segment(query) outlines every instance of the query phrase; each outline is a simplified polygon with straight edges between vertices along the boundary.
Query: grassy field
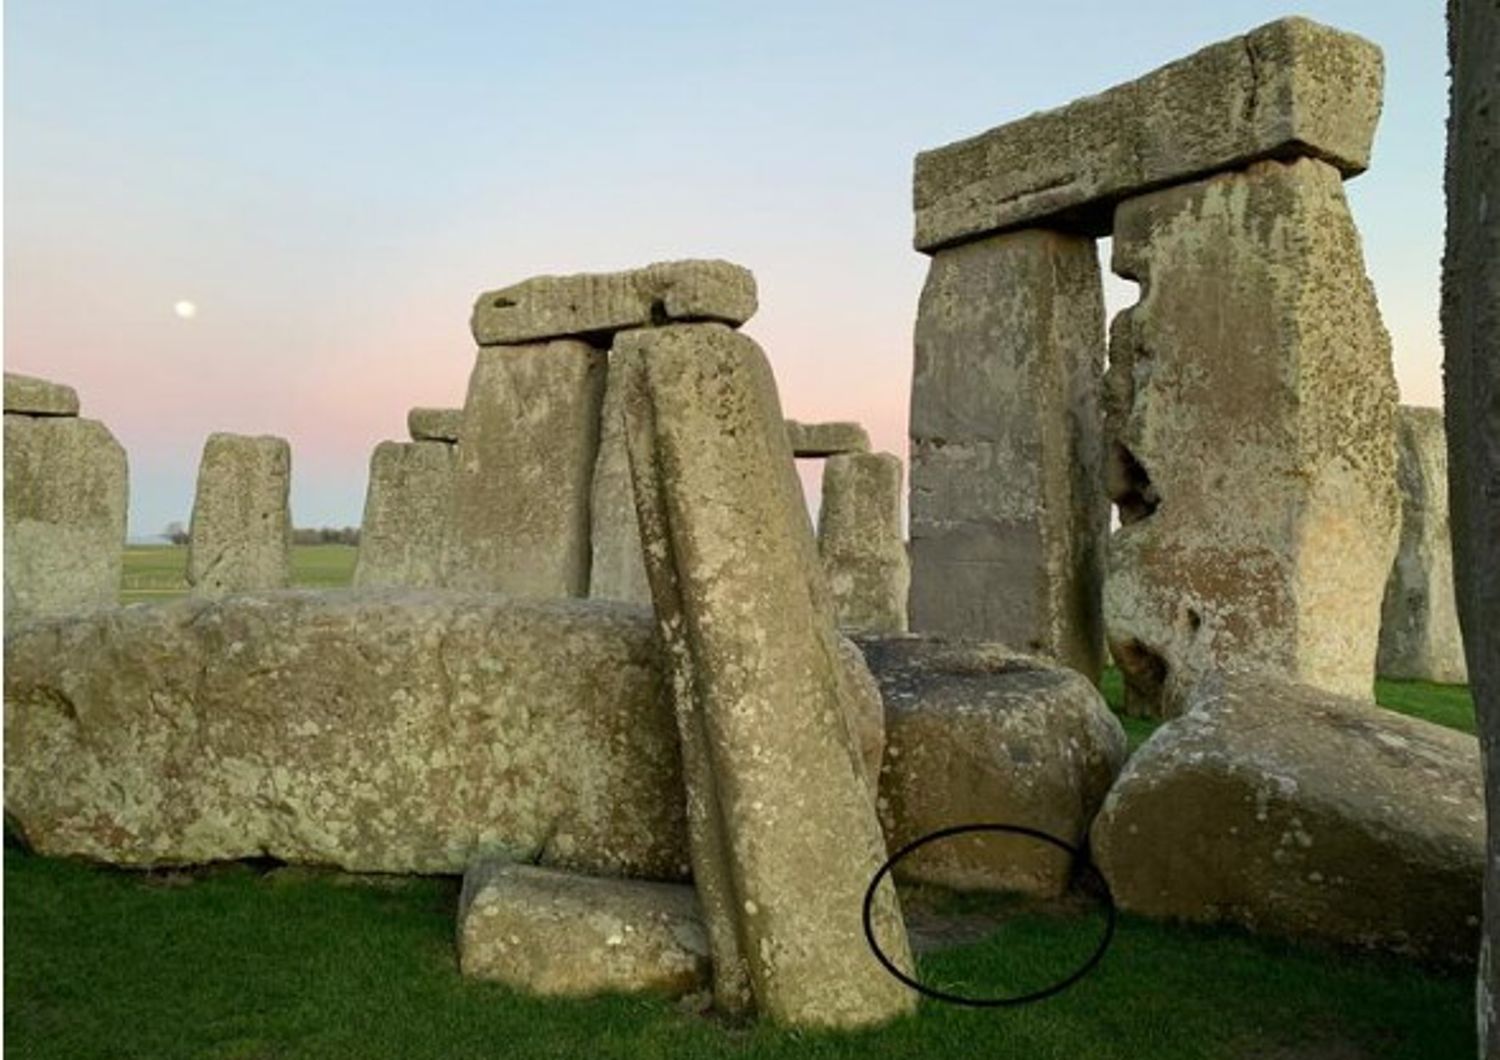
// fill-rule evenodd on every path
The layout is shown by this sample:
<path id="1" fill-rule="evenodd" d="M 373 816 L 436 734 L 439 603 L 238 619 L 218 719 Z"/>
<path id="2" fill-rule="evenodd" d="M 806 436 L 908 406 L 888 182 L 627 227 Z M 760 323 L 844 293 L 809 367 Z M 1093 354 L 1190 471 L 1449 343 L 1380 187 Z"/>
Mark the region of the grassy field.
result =
<path id="1" fill-rule="evenodd" d="M 187 546 L 149 545 L 126 547 L 120 599 L 125 604 L 170 599 L 186 595 L 188 591 L 186 580 Z M 357 550 L 350 545 L 295 545 L 291 551 L 293 585 L 318 588 L 348 586 L 352 579 Z"/>

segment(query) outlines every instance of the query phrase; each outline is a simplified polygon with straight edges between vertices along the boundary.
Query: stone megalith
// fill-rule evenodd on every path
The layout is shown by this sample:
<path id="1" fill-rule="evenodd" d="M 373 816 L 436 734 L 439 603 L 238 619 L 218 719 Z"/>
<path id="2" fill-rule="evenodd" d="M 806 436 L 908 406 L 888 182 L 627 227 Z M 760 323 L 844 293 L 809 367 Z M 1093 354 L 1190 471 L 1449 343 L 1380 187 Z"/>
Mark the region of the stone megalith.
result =
<path id="1" fill-rule="evenodd" d="M 128 508 L 127 454 L 102 422 L 76 418 L 77 400 L 72 388 L 7 373 L 5 379 L 4 452 L 4 580 L 7 625 L 13 627 L 26 620 L 118 604 Z M 13 413 L 12 408 L 32 409 L 35 414 Z"/>
<path id="2" fill-rule="evenodd" d="M 742 1012 L 753 1005 L 778 1022 L 799 1026 L 857 1026 L 881 1022 L 914 1009 L 916 996 L 884 970 L 866 945 L 860 916 L 863 894 L 886 854 L 871 788 L 854 734 L 854 695 L 835 632 L 833 611 L 795 471 L 770 367 L 755 342 L 720 325 L 702 324 L 641 330 L 617 336 L 614 356 L 625 358 L 627 439 L 655 612 L 666 652 L 681 737 L 694 874 L 713 950 L 715 993 L 721 1007 Z M 873 928 L 890 959 L 910 968 L 910 954 L 896 893 L 888 886 L 877 893 Z"/>
<path id="3" fill-rule="evenodd" d="M 1041 230 L 1027 230 L 985 238 L 935 254 L 918 311 L 910 418 L 911 628 L 1001 642 L 1025 652 L 1051 656 L 1096 679 L 1102 663 L 1103 639 L 1099 600 L 1108 505 L 1101 488 L 1102 443 L 1098 400 L 1104 353 L 1102 289 L 1093 239 Z"/>
<path id="4" fill-rule="evenodd" d="M 1258 667 L 1328 691 L 1365 698 L 1371 696 L 1382 592 L 1395 550 L 1398 515 L 1395 481 L 1395 385 L 1389 347 L 1337 169 L 1319 160 L 1257 162 L 1247 169 L 1129 199 L 1117 208 L 1113 253 L 1115 271 L 1142 284 L 1143 298 L 1114 319 L 1106 383 L 1109 488 L 1123 523 L 1110 540 L 1104 603 L 1111 653 L 1125 677 L 1128 710 L 1151 714 L 1171 709 L 1161 694 L 1168 679 L 1188 685 L 1214 666 Z"/>
<path id="5" fill-rule="evenodd" d="M 829 457 L 824 469 L 818 528 L 818 550 L 831 591 L 838 625 L 843 628 L 868 633 L 890 633 L 906 631 L 910 570 L 901 524 L 902 468 L 900 458 L 888 453 L 846 453 Z"/>
<path id="6" fill-rule="evenodd" d="M 456 447 L 441 441 L 419 441 L 408 443 L 380 442 L 372 454 L 356 565 L 353 577 L 354 586 L 394 586 L 435 587 L 443 584 L 443 552 L 452 499 Z"/>
<path id="7" fill-rule="evenodd" d="M 563 340 L 529 345 L 480 348 L 469 383 L 456 458 L 443 576 L 446 585 L 535 597 L 584 596 L 588 593 L 590 494 L 597 451 L 606 354 L 582 341 Z"/>
<path id="8" fill-rule="evenodd" d="M 871 447 L 868 432 L 860 423 L 849 421 L 835 421 L 812 423 L 804 423 L 789 419 L 785 424 L 793 456 L 797 458 L 823 458 L 846 453 L 868 453 Z"/>
<path id="9" fill-rule="evenodd" d="M 278 437 L 213 433 L 206 442 L 200 463 L 190 529 L 187 580 L 195 595 L 217 597 L 239 592 L 286 587 L 290 581 L 290 548 L 292 524 L 289 506 L 291 455 L 289 443 Z"/>
<path id="10" fill-rule="evenodd" d="M 1456 596 L 1483 755 L 1488 812 L 1483 941 L 1477 985 L 1479 1053 L 1486 1060 L 1500 1056 L 1500 548 L 1500 370 L 1500 145 L 1496 103 L 1500 98 L 1500 8 L 1491 0 L 1450 0 L 1448 46 L 1452 71 L 1446 165 L 1447 216 L 1441 312 L 1445 354 L 1445 401 Z"/>
<path id="11" fill-rule="evenodd" d="M 408 431 L 413 441 L 431 441 L 455 443 L 459 440 L 464 410 L 456 408 L 414 407 L 408 411 Z"/>
<path id="12" fill-rule="evenodd" d="M 1447 453 L 1442 409 L 1399 407 L 1397 423 L 1398 450 L 1397 471 L 1401 510 L 1401 526 L 1397 556 L 1384 592 L 1377 671 L 1380 676 L 1464 684 L 1468 677 L 1454 594 L 1452 551 L 1449 526 Z"/>
<path id="13" fill-rule="evenodd" d="M 608 368 L 601 414 L 600 439 L 591 490 L 591 560 L 589 597 L 651 605 L 651 593 L 643 556 L 626 442 L 623 402 L 624 385 L 619 359 L 611 356 Z"/>

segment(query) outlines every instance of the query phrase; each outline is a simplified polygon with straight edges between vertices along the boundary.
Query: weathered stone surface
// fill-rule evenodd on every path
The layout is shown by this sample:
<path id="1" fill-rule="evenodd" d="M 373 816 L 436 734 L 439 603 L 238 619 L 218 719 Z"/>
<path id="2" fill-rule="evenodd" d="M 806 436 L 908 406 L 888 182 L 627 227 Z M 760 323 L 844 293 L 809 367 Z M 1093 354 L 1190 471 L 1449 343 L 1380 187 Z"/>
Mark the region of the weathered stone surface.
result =
<path id="1" fill-rule="evenodd" d="M 6 624 L 10 629 L 31 618 L 116 605 L 120 588 L 128 503 L 127 454 L 104 425 L 91 419 L 4 415 L 4 575 Z"/>
<path id="2" fill-rule="evenodd" d="M 1401 508 L 1401 527 L 1396 559 L 1385 588 L 1376 669 L 1380 676 L 1462 684 L 1468 680 L 1454 594 L 1452 552 L 1448 503 L 1448 468 L 1442 409 L 1403 407 L 1399 408 L 1397 473 Z"/>
<path id="3" fill-rule="evenodd" d="M 77 417 L 80 409 L 79 400 L 75 389 L 70 386 L 18 373 L 4 372 L 4 413 L 40 416 Z"/>
<path id="4" fill-rule="evenodd" d="M 408 430 L 413 441 L 432 441 L 454 443 L 459 440 L 464 409 L 454 408 L 413 407 L 408 413 Z"/>
<path id="5" fill-rule="evenodd" d="M 461 430 L 445 559 L 445 580 L 448 585 L 538 597 L 587 596 L 589 575 L 590 492 L 597 451 L 606 353 L 574 340 L 527 346 L 480 349 L 470 381 Z"/>
<path id="6" fill-rule="evenodd" d="M 654 605 L 666 651 L 683 750 L 694 873 L 713 948 L 716 998 L 732 1011 L 755 1005 L 776 1021 L 803 1026 L 853 1026 L 880 1022 L 913 1009 L 915 996 L 881 968 L 865 941 L 860 912 L 865 888 L 884 859 L 884 844 L 854 734 L 852 697 L 835 633 L 831 601 L 819 564 L 769 365 L 755 342 L 720 325 L 702 324 L 648 329 L 619 336 L 614 356 L 626 358 L 626 427 Z M 894 888 L 877 893 L 873 924 L 883 948 L 896 962 L 911 965 L 906 936 Z"/>
<path id="7" fill-rule="evenodd" d="M 918 154 L 915 167 L 916 248 L 925 252 L 1000 230 L 1044 224 L 1097 236 L 1110 235 L 1112 206 L 1125 197 L 1269 158 L 1312 157 L 1325 160 L 1349 176 L 1365 170 L 1382 102 L 1383 62 L 1379 48 L 1366 40 L 1301 18 L 1285 18 L 1208 47 L 1130 82 L 1054 110 L 1034 114 L 965 140 Z"/>
<path id="8" fill-rule="evenodd" d="M 1099 382 L 1104 354 L 1102 287 L 1092 239 L 1028 229 L 941 252 L 932 262 L 919 306 L 911 403 L 911 626 L 917 630 L 1007 643 L 1020 650 L 1056 658 L 1094 678 L 1100 671 L 1103 635 L 1099 601 L 1108 506 L 1101 490 L 1102 433 L 1099 424 Z"/>
<path id="9" fill-rule="evenodd" d="M 587 996 L 610 992 L 653 992 L 675 997 L 708 988 L 711 952 L 691 886 L 584 876 L 487 858 L 472 865 L 465 875 L 458 916 L 459 969 L 466 976 L 488 979 L 543 996 Z"/>
<path id="10" fill-rule="evenodd" d="M 661 660 L 650 617 L 640 610 L 588 601 L 521 601 L 491 594 L 411 590 L 286 591 L 127 608 L 31 625 L 5 643 L 5 810 L 40 853 L 140 866 L 195 863 L 260 855 L 354 871 L 460 873 L 477 857 L 494 854 L 595 873 L 682 879 L 687 871 L 682 779 L 675 722 L 661 682 Z"/>
<path id="11" fill-rule="evenodd" d="M 1128 708 L 1147 713 L 1161 711 L 1163 681 L 1180 677 L 1187 686 L 1214 665 L 1267 669 L 1297 681 L 1365 699 L 1371 694 L 1383 588 L 1393 560 L 1399 515 L 1395 484 L 1395 386 L 1388 344 L 1337 170 L 1320 161 L 1259 162 L 1248 169 L 1121 203 L 1116 216 L 1114 269 L 1143 285 L 1144 298 L 1115 318 L 1106 386 L 1109 486 L 1123 523 L 1110 542 L 1104 605 L 1111 653 L 1125 676 Z"/>
<path id="12" fill-rule="evenodd" d="M 1256 931 L 1389 949 L 1430 959 L 1473 962 L 1478 942 L 1484 847 L 1484 816 L 1478 748 L 1475 738 L 1352 699 L 1254 674 L 1229 676 L 1214 673 L 1194 687 L 1186 714 L 1159 729 L 1128 761 L 1092 828 L 1093 852 L 1121 908 L 1143 915 L 1203 922 L 1234 922 Z"/>
<path id="13" fill-rule="evenodd" d="M 804 423 L 789 419 L 784 422 L 794 458 L 823 458 L 845 453 L 865 453 L 870 451 L 870 441 L 867 431 L 860 423 L 849 421 L 834 421 L 815 423 Z"/>
<path id="14" fill-rule="evenodd" d="M 824 469 L 818 528 L 818 550 L 832 594 L 838 624 L 843 628 L 873 633 L 905 631 L 910 570 L 902 529 L 901 508 L 902 468 L 900 459 L 889 453 L 856 453 L 831 456 Z"/>
<path id="15" fill-rule="evenodd" d="M 625 437 L 622 372 L 618 358 L 610 358 L 602 407 L 599 447 L 593 475 L 591 498 L 591 562 L 589 592 L 590 597 L 650 605 L 651 599 L 636 512 L 633 486 Z"/>
<path id="16" fill-rule="evenodd" d="M 292 522 L 289 507 L 291 452 L 286 440 L 275 437 L 214 433 L 207 439 L 199 468 L 190 531 L 187 580 L 196 595 L 218 597 L 239 592 L 285 587 L 290 581 L 290 549 Z"/>
<path id="17" fill-rule="evenodd" d="M 533 277 L 513 286 L 483 293 L 476 302 L 471 322 L 474 338 L 479 345 L 513 344 L 565 337 L 587 338 L 599 345 L 608 345 L 608 338 L 619 330 L 678 321 L 717 321 L 732 325 L 743 324 L 758 307 L 755 280 L 749 269 L 718 260 L 686 260 L 660 263 L 625 272 Z"/>
<path id="18" fill-rule="evenodd" d="M 1442 326 L 1445 351 L 1444 373 L 1455 572 L 1458 606 L 1484 758 L 1488 812 L 1488 859 L 1485 877 L 1485 928 L 1477 987 L 1479 1055 L 1488 1060 L 1500 1055 L 1500 552 L 1495 543 L 1500 540 L 1500 208 L 1500 130 L 1496 124 L 1496 100 L 1500 98 L 1500 8 L 1491 0 L 1452 0 L 1448 6 L 1448 45 L 1452 74 L 1446 167 L 1447 222 L 1443 273 Z"/>
<path id="19" fill-rule="evenodd" d="M 390 586 L 435 587 L 443 584 L 443 552 L 452 504 L 452 489 L 456 459 L 454 447 L 438 440 L 403 443 L 388 441 L 380 443 L 372 453 L 357 561 L 353 577 L 354 586 Z"/>
<path id="20" fill-rule="evenodd" d="M 856 638 L 880 684 L 886 708 L 886 751 L 881 771 L 879 811 L 891 850 L 943 828 L 973 823 L 996 822 L 1032 827 L 1082 848 L 1092 820 L 1126 757 L 1125 732 L 1091 683 L 1074 671 L 988 643 L 914 636 Z M 1072 864 L 1063 851 L 1027 837 L 978 833 L 935 842 L 904 858 L 896 866 L 897 877 L 960 889 L 1011 890 L 1054 896 L 1066 889 Z"/>

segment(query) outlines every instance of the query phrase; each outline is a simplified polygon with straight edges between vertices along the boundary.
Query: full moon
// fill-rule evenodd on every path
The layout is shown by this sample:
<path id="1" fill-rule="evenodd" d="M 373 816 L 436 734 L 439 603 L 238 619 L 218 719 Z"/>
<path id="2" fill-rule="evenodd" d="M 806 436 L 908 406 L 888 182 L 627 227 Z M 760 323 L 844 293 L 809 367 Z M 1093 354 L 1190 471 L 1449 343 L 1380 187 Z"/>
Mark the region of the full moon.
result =
<path id="1" fill-rule="evenodd" d="M 190 319 L 196 316 L 197 310 L 195 303 L 187 300 L 180 300 L 174 303 L 173 310 L 176 316 L 182 319 Z"/>

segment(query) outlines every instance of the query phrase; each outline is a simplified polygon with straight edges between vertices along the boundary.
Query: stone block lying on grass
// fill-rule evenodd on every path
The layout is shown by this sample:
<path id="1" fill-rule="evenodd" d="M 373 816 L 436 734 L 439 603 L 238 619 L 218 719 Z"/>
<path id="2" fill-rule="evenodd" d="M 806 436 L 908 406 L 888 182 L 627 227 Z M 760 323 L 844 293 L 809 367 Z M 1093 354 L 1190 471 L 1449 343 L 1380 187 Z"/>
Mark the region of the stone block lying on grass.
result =
<path id="1" fill-rule="evenodd" d="M 465 875 L 458 916 L 459 969 L 466 976 L 494 980 L 538 995 L 585 996 L 610 992 L 656 992 L 676 997 L 706 989 L 710 973 L 709 945 L 692 886 L 599 878 L 488 859 L 474 863 Z"/>
<path id="2" fill-rule="evenodd" d="M 1212 674 L 1187 695 L 1187 713 L 1159 729 L 1131 758 L 1091 830 L 1095 855 L 1121 908 L 1148 916 L 1203 922 L 1230 922 L 1265 933 L 1375 947 L 1440 961 L 1473 962 L 1478 949 L 1485 820 L 1478 745 L 1473 737 L 1347 698 L 1261 676 Z"/>

